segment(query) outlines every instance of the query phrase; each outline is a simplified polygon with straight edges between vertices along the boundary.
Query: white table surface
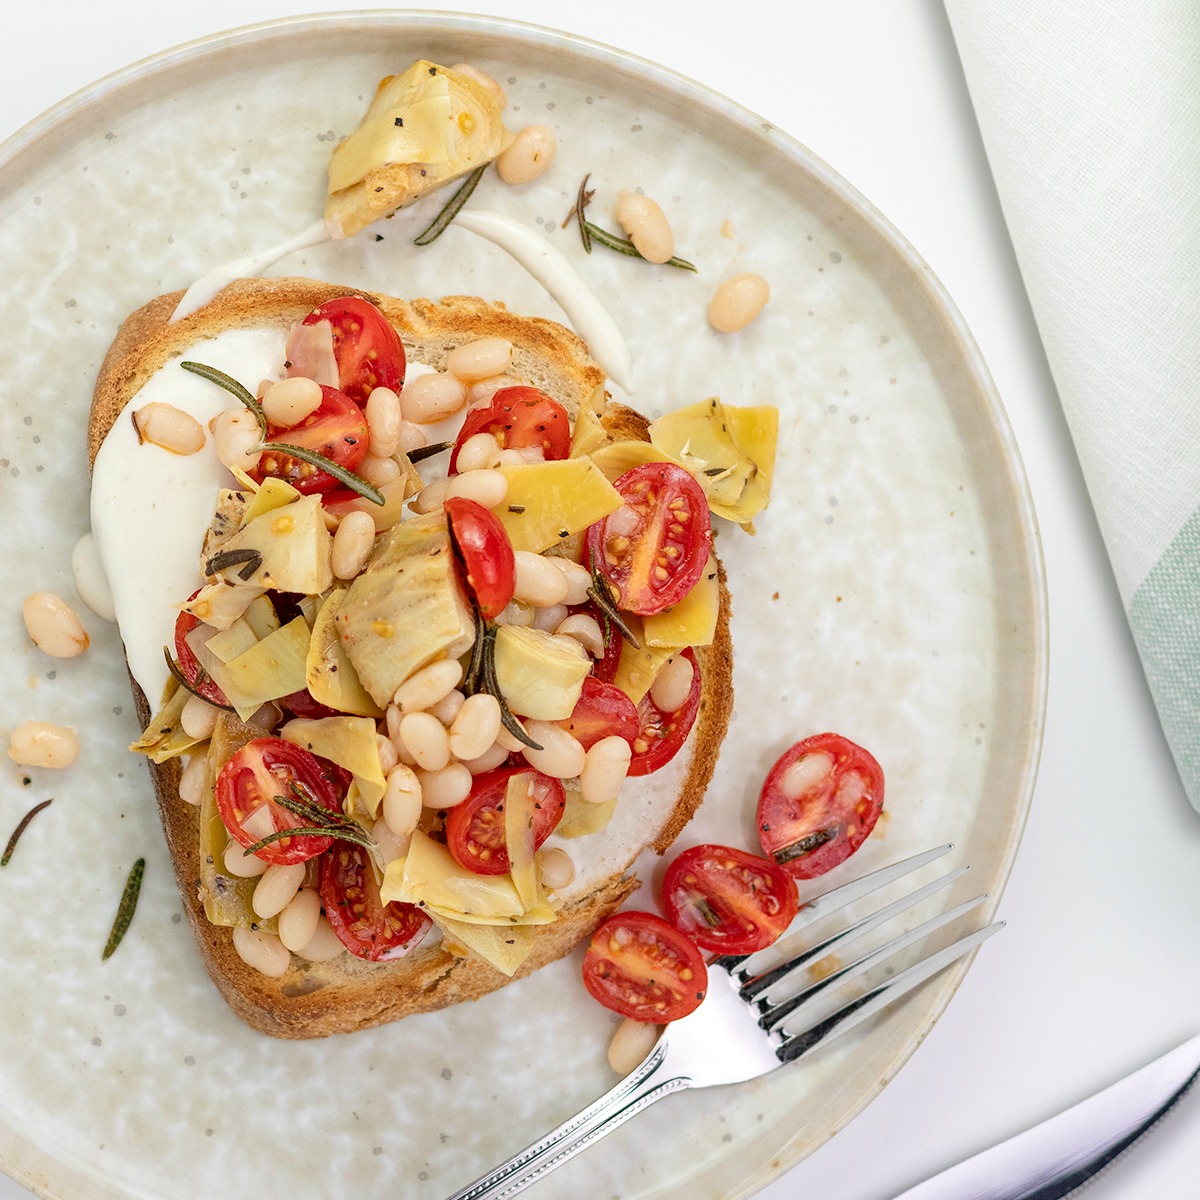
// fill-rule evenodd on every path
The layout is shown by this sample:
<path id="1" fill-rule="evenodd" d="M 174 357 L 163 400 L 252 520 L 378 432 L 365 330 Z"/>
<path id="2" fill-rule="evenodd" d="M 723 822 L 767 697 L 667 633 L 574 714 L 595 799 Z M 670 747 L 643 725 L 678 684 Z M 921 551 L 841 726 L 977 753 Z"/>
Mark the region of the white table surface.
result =
<path id="1" fill-rule="evenodd" d="M 887 1200 L 925 1176 L 1056 1111 L 1200 1031 L 1200 820 L 1185 800 L 1155 717 L 1003 224 L 949 29 L 939 0 L 754 0 L 735 6 L 704 0 L 616 0 L 569 7 L 555 0 L 475 0 L 472 10 L 566 29 L 656 60 L 724 93 L 793 134 L 843 174 L 896 224 L 944 281 L 983 350 L 1016 433 L 1037 506 L 1049 580 L 1051 647 L 1049 710 L 1040 776 L 1024 842 L 1000 910 L 1009 927 L 983 949 L 948 1011 L 900 1075 L 860 1117 L 823 1148 L 759 1194 L 765 1200 L 818 1195 L 824 1200 Z M 249 23 L 332 8 L 334 4 L 281 0 L 207 0 L 203 5 L 147 5 L 144 0 L 111 0 L 84 8 L 71 0 L 9 6 L 0 51 L 0 136 L 6 136 L 62 97 L 110 72 L 179 43 Z M 1152 1139 L 1090 1189 L 1092 1200 L 1160 1200 L 1195 1195 L 1200 1169 L 1200 1094 L 1192 1094 Z M 27 1200 L 31 1193 L 0 1175 L 0 1200 Z M 427 3 L 428 9 L 462 10 L 467 4 Z"/>

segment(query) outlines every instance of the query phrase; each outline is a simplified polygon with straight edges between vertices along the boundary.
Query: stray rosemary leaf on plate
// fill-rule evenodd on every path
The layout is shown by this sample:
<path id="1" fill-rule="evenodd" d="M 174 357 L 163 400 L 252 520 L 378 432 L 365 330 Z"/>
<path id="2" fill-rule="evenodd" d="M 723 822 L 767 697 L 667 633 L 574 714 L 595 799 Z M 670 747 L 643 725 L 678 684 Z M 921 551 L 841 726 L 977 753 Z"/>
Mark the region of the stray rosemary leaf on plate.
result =
<path id="1" fill-rule="evenodd" d="M 130 927 L 136 908 L 145 869 L 145 858 L 139 858 L 130 869 L 109 937 L 102 954 L 102 960 L 107 960 L 117 948 Z"/>
<path id="2" fill-rule="evenodd" d="M 52 803 L 52 797 L 36 805 L 28 811 L 15 828 L 0 859 L 0 867 L 6 866 L 9 862 L 19 840 L 34 817 Z"/>
<path id="3" fill-rule="evenodd" d="M 448 227 L 474 191 L 486 168 L 486 162 L 469 174 L 431 224 L 414 239 L 414 245 L 425 246 L 435 240 Z"/>

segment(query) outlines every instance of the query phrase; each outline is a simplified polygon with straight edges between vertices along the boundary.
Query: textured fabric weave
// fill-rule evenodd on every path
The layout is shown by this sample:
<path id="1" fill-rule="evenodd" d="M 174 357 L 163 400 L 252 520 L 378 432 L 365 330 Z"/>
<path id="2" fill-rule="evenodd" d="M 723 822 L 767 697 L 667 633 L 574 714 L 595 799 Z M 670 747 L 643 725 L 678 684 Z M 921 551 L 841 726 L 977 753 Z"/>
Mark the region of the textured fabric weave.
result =
<path id="1" fill-rule="evenodd" d="M 944 0 L 1017 258 L 1154 698 L 1189 797 L 1200 810 L 1200 425 L 1200 2 L 1182 0 Z"/>

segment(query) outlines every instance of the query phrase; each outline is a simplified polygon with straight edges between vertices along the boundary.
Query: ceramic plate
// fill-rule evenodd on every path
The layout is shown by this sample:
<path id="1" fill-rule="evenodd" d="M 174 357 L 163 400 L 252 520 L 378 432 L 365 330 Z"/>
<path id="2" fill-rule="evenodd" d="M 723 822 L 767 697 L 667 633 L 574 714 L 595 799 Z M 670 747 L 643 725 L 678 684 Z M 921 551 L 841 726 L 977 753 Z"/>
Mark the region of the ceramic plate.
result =
<path id="1" fill-rule="evenodd" d="M 615 316 L 633 348 L 637 404 L 650 415 L 715 394 L 734 404 L 778 403 L 783 414 L 775 494 L 754 538 L 728 526 L 719 535 L 734 594 L 736 712 L 708 801 L 681 844 L 713 839 L 754 846 L 753 805 L 765 769 L 797 737 L 832 728 L 871 748 L 888 773 L 888 805 L 878 830 L 844 873 L 948 840 L 994 907 L 1012 862 L 1029 802 L 1042 724 L 1045 671 L 1044 589 L 1032 510 L 1011 433 L 978 354 L 952 305 L 913 250 L 858 194 L 789 137 L 715 94 L 658 67 L 565 35 L 487 19 L 383 13 L 297 19 L 212 38 L 136 66 L 63 103 L 0 150 L 0 345 L 5 363 L 0 540 L 11 599 L 1 647 L 11 672 L 0 718 L 6 730 L 30 716 L 77 726 L 83 747 L 77 765 L 58 775 L 5 766 L 0 833 L 51 795 L 0 879 L 0 1165 L 36 1192 L 71 1199 L 264 1195 L 438 1198 L 468 1181 L 612 1085 L 604 1054 L 614 1021 L 582 992 L 575 956 L 478 1003 L 319 1043 L 280 1043 L 252 1032 L 229 1013 L 203 973 L 174 890 L 143 764 L 124 750 L 136 732 L 115 629 L 91 618 L 92 648 L 79 660 L 52 662 L 29 646 L 16 614 L 18 597 L 45 587 L 74 600 L 69 555 L 89 522 L 83 437 L 90 386 L 121 318 L 152 295 L 186 285 L 210 266 L 276 243 L 320 215 L 327 154 L 356 123 L 379 78 L 419 58 L 477 64 L 508 89 L 508 124 L 549 123 L 560 146 L 551 172 L 519 190 L 488 176 L 471 205 L 510 213 L 560 247 Z M 538 1195 L 745 1196 L 826 1140 L 874 1096 L 933 1025 L 967 967 L 963 964 L 810 1062 L 748 1085 L 671 1098 L 558 1172 Z M 562 317 L 541 286 L 496 249 L 455 228 L 425 251 L 410 244 L 442 197 L 351 240 L 294 255 L 275 269 L 403 295 L 481 294 L 523 312 Z M 695 276 L 582 247 L 562 221 L 588 171 L 600 222 L 621 187 L 640 187 L 663 203 Z M 739 269 L 762 272 L 773 288 L 764 316 L 736 337 L 711 332 L 704 311 L 719 280 Z M 145 855 L 146 881 L 130 936 L 108 962 L 99 957 L 129 864 Z"/>

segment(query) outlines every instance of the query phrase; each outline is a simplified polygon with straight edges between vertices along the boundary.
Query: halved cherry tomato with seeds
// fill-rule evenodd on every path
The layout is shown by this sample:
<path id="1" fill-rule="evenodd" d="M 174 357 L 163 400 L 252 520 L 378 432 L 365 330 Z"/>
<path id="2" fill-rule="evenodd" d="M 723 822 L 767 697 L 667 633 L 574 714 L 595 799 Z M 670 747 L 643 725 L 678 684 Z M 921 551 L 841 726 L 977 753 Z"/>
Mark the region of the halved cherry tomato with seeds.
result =
<path id="1" fill-rule="evenodd" d="M 199 661 L 186 640 L 188 635 L 202 623 L 191 612 L 181 611 L 176 618 L 174 634 L 174 640 L 176 663 L 189 688 L 206 700 L 215 705 L 228 707 L 229 702 L 223 691 L 216 682 L 200 665 Z M 193 600 L 200 593 L 198 588 L 188 599 Z"/>
<path id="2" fill-rule="evenodd" d="M 618 687 L 595 676 L 590 675 L 584 678 L 580 697 L 570 717 L 556 722 L 570 733 L 587 749 L 604 738 L 611 736 L 621 736 L 632 746 L 641 729 L 636 705 Z"/>
<path id="3" fill-rule="evenodd" d="M 749 954 L 771 945 L 787 928 L 798 911 L 798 898 L 794 879 L 772 861 L 728 846 L 705 844 L 686 849 L 668 865 L 662 884 L 662 901 L 668 920 L 703 949 L 719 954 Z"/>
<path id="4" fill-rule="evenodd" d="M 367 851 L 355 843 L 340 841 L 324 853 L 320 861 L 319 889 L 327 919 L 339 939 L 353 955 L 371 961 L 387 961 L 403 957 L 421 941 L 432 925 L 431 919 L 418 907 L 396 900 L 383 905 L 379 887 Z"/>
<path id="5" fill-rule="evenodd" d="M 707 989 L 707 969 L 699 949 L 689 938 L 655 914 L 623 910 L 599 925 L 588 946 L 582 966 L 583 982 L 589 993 L 601 1004 L 623 1016 L 644 1022 L 664 1023 L 676 1020 L 697 1009 Z"/>
<path id="6" fill-rule="evenodd" d="M 321 468 L 273 448 L 273 443 L 293 445 L 316 452 L 348 471 L 355 471 L 366 455 L 369 443 L 369 431 L 362 411 L 356 403 L 337 389 L 322 385 L 322 402 L 318 409 L 297 426 L 272 432 L 257 466 L 249 474 L 258 482 L 269 476 L 282 479 L 304 494 L 325 492 L 342 486 L 334 476 Z"/>
<path id="7" fill-rule="evenodd" d="M 376 306 L 359 297 L 348 296 L 325 302 L 304 318 L 304 325 L 313 325 L 327 319 L 332 326 L 334 355 L 338 368 L 340 390 L 358 405 L 364 405 L 374 387 L 385 386 L 399 393 L 403 386 L 406 370 L 406 354 L 398 334 Z"/>
<path id="8" fill-rule="evenodd" d="M 518 775 L 528 775 L 534 790 L 534 849 L 540 847 L 558 825 L 565 809 L 565 791 L 562 782 L 526 767 L 504 767 L 475 777 L 471 792 L 466 799 L 447 811 L 445 830 L 447 846 L 455 860 L 465 868 L 479 874 L 500 875 L 510 870 L 510 862 L 505 835 L 504 803 L 509 780 Z"/>
<path id="9" fill-rule="evenodd" d="M 492 433 L 503 450 L 540 446 L 546 461 L 564 459 L 569 455 L 571 434 L 569 418 L 565 408 L 541 390 L 530 386 L 520 385 L 500 389 L 494 394 L 490 407 L 468 411 L 451 454 L 448 470 L 450 474 L 456 473 L 458 452 L 468 438 L 482 432 Z"/>
<path id="10" fill-rule="evenodd" d="M 619 477 L 613 485 L 624 501 L 624 505 L 588 529 L 588 549 L 593 563 L 616 589 L 618 608 L 643 615 L 657 614 L 681 601 L 698 581 L 710 554 L 712 535 L 708 505 L 702 489 L 687 471 L 673 463 L 652 462 L 636 467 Z"/>
<path id="11" fill-rule="evenodd" d="M 884 802 L 884 777 L 879 764 L 866 750 L 838 734 L 822 733 L 800 741 L 783 754 L 769 772 L 762 787 L 757 812 L 760 840 L 767 855 L 797 879 L 813 878 L 833 868 L 856 851 L 874 827 Z"/>
<path id="12" fill-rule="evenodd" d="M 485 618 L 496 618 L 512 599 L 515 583 L 515 560 L 510 540 L 501 522 L 491 511 L 476 501 L 462 497 L 452 497 L 444 502 L 453 544 L 462 566 L 467 587 Z"/>
<path id="13" fill-rule="evenodd" d="M 659 708 L 648 693 L 640 702 L 637 709 L 640 729 L 633 743 L 633 754 L 629 770 L 630 777 L 653 773 L 671 761 L 682 747 L 697 717 L 701 699 L 701 671 L 694 652 L 690 647 L 680 653 L 693 664 L 692 684 L 687 697 L 681 706 L 673 712 L 668 713 Z"/>
<path id="14" fill-rule="evenodd" d="M 269 835 L 291 829 L 313 827 L 311 822 L 275 801 L 278 796 L 302 801 L 340 815 L 341 801 L 334 783 L 333 766 L 297 745 L 273 736 L 251 740 L 228 760 L 218 774 L 214 790 L 218 811 L 228 832 L 242 847 L 250 847 Z M 313 835 L 284 837 L 257 850 L 256 855 L 268 863 L 297 864 L 326 851 L 333 839 L 325 835 Z"/>

